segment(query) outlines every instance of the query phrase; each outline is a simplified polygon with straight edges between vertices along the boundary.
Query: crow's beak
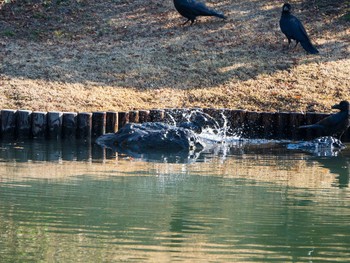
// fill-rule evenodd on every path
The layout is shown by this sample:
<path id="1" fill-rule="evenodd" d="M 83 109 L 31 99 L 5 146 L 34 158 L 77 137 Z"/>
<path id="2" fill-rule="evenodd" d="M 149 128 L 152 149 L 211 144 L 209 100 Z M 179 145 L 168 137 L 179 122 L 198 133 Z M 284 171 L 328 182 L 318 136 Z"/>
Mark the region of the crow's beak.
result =
<path id="1" fill-rule="evenodd" d="M 332 106 L 332 109 L 340 109 L 340 104 L 336 104 Z"/>

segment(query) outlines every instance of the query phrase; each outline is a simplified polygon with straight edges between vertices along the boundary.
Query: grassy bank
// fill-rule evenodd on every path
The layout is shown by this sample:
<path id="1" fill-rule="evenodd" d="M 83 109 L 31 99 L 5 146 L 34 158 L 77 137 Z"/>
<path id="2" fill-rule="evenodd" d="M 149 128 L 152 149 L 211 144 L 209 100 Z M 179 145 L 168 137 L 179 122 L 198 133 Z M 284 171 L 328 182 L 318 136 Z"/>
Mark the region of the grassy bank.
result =
<path id="1" fill-rule="evenodd" d="M 286 50 L 287 41 L 280 31 L 278 23 L 283 2 L 277 0 L 263 1 L 210 0 L 206 1 L 209 6 L 225 13 L 229 17 L 225 21 L 215 18 L 202 18 L 192 26 L 180 26 L 185 21 L 175 10 L 171 0 L 163 1 L 150 0 L 146 3 L 141 0 L 87 1 L 38 1 L 34 3 L 13 0 L 8 3 L 0 0 L 0 108 L 73 111 L 120 110 L 183 107 L 207 107 L 241 109 L 264 111 L 330 111 L 330 106 L 339 100 L 350 99 L 350 36 L 349 5 L 347 1 L 291 1 L 295 13 L 303 22 L 312 40 L 319 50 L 321 55 L 307 55 L 300 46 L 291 50 Z"/>

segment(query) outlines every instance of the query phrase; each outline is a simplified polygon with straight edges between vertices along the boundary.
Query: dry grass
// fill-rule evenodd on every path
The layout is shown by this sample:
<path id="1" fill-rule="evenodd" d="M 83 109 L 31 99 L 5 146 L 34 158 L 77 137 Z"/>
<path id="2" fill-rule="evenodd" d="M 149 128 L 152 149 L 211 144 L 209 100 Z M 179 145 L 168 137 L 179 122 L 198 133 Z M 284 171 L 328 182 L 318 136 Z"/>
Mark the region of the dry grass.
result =
<path id="1" fill-rule="evenodd" d="M 345 18 L 349 11 L 349 5 L 347 1 L 312 1 L 292 1 L 296 14 L 303 22 L 313 41 L 320 51 L 318 56 L 307 55 L 300 46 L 293 50 L 284 50 L 287 43 L 279 28 L 278 23 L 283 1 L 272 0 L 268 1 L 207 0 L 208 5 L 224 12 L 229 18 L 225 21 L 215 18 L 203 18 L 192 26 L 180 26 L 184 20 L 175 10 L 171 0 L 165 1 L 150 0 L 146 3 L 141 0 L 87 1 L 48 1 L 43 4 L 28 5 L 22 0 L 6 4 L 0 0 L 0 108 L 19 108 L 45 111 L 50 110 L 76 111 L 117 110 L 187 107 L 191 106 L 256 110 L 261 111 L 328 111 L 331 105 L 343 99 L 350 99 L 350 22 Z"/>

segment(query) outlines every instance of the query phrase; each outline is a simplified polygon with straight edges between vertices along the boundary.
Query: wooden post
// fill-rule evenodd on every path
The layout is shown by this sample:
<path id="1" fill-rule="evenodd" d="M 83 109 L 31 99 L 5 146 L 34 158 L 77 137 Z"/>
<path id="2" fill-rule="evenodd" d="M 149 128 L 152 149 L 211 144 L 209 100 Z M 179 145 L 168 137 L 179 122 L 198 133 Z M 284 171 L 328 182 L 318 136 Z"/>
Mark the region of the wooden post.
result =
<path id="1" fill-rule="evenodd" d="M 262 112 L 261 115 L 261 121 L 263 129 L 263 137 L 267 139 L 272 139 L 276 138 L 276 118 L 275 113 L 269 112 Z"/>
<path id="2" fill-rule="evenodd" d="M 214 117 L 216 109 L 212 108 L 204 108 L 203 111 L 204 113 L 210 115 L 212 117 Z"/>
<path id="3" fill-rule="evenodd" d="M 106 128 L 106 112 L 93 112 L 92 117 L 92 135 L 95 139 L 96 138 L 104 134 L 105 134 Z"/>
<path id="4" fill-rule="evenodd" d="M 287 112 L 280 112 L 276 113 L 276 117 L 275 120 L 277 128 L 276 129 L 276 138 L 279 139 L 290 139 L 290 132 L 291 134 L 289 127 L 289 113 Z"/>
<path id="5" fill-rule="evenodd" d="M 14 110 L 4 109 L 6 110 L 1 110 L 1 132 L 2 138 L 7 139 L 13 139 L 15 138 L 16 124 L 16 111 Z"/>
<path id="6" fill-rule="evenodd" d="M 80 139 L 89 139 L 91 138 L 92 124 L 92 113 L 82 112 L 83 113 L 78 113 L 77 118 L 77 138 Z"/>
<path id="7" fill-rule="evenodd" d="M 245 137 L 250 138 L 260 138 L 262 134 L 262 125 L 260 119 L 260 114 L 257 112 L 256 112 L 248 111 L 250 112 L 246 112 L 245 121 L 245 126 L 244 131 Z"/>
<path id="8" fill-rule="evenodd" d="M 106 160 L 110 160 L 112 159 L 117 160 L 118 152 L 115 151 L 109 148 L 105 148 L 105 156 Z"/>
<path id="9" fill-rule="evenodd" d="M 137 111 L 129 111 L 129 122 L 135 123 L 139 123 L 139 112 Z"/>
<path id="10" fill-rule="evenodd" d="M 48 112 L 47 115 L 47 137 L 50 139 L 58 139 L 62 138 L 62 131 L 63 113 L 61 112 Z"/>
<path id="11" fill-rule="evenodd" d="M 47 149 L 46 144 L 47 144 L 45 140 L 33 140 L 30 145 L 32 146 L 29 148 L 29 152 L 31 160 L 36 161 L 41 161 L 39 162 L 46 161 L 47 161 Z M 41 138 L 46 138 L 44 137 L 43 137 Z"/>
<path id="12" fill-rule="evenodd" d="M 164 110 L 164 119 L 163 121 L 168 124 L 172 125 L 176 126 L 175 125 L 181 121 L 181 120 L 183 109 L 173 109 L 169 108 Z"/>
<path id="13" fill-rule="evenodd" d="M 77 123 L 77 113 L 73 112 L 65 112 L 63 113 L 62 126 L 62 137 L 65 139 L 71 139 L 76 137 Z"/>
<path id="14" fill-rule="evenodd" d="M 290 112 L 289 124 L 290 136 L 289 138 L 293 140 L 299 140 L 304 139 L 306 138 L 305 133 L 302 132 L 298 127 L 302 125 L 305 125 L 305 114 L 301 113 L 292 112 L 291 114 Z"/>
<path id="15" fill-rule="evenodd" d="M 76 160 L 79 161 L 89 161 L 91 158 L 91 144 L 90 140 L 88 140 L 86 141 L 77 143 L 76 146 Z M 78 115 L 79 117 L 79 114 Z M 91 118 L 90 119 L 91 121 Z M 90 127 L 91 129 L 91 126 Z"/>
<path id="16" fill-rule="evenodd" d="M 244 123 L 246 112 L 247 111 L 241 110 L 235 110 L 231 111 L 229 119 L 230 119 L 232 134 L 237 136 L 242 137 L 244 136 Z"/>
<path id="17" fill-rule="evenodd" d="M 164 110 L 155 109 L 151 109 L 153 110 L 150 110 L 150 121 L 153 122 L 162 122 L 164 118 Z"/>
<path id="18" fill-rule="evenodd" d="M 62 150 L 61 137 L 48 137 L 51 139 L 49 143 L 46 144 L 47 148 L 47 157 L 46 157 L 48 161 L 59 161 L 62 156 Z"/>
<path id="19" fill-rule="evenodd" d="M 39 138 L 41 139 L 46 137 L 47 125 L 47 113 L 45 112 L 33 112 L 32 115 L 32 132 L 33 138 Z"/>
<path id="20" fill-rule="evenodd" d="M 125 124 L 129 123 L 129 112 L 118 112 L 118 130 L 120 130 Z"/>
<path id="21" fill-rule="evenodd" d="M 206 108 L 202 110 L 204 113 L 209 115 L 218 125 L 221 129 L 223 127 L 225 119 L 224 118 L 227 118 L 229 123 L 230 122 L 229 118 L 228 118 L 227 117 L 227 110 L 225 109 L 220 109 Z"/>
<path id="22" fill-rule="evenodd" d="M 139 123 L 149 122 L 150 120 L 150 111 L 146 110 L 142 110 L 140 111 L 139 112 Z"/>
<path id="23" fill-rule="evenodd" d="M 16 134 L 18 138 L 25 139 L 31 138 L 32 134 L 31 131 L 32 119 L 31 121 L 32 116 L 31 115 L 32 111 L 24 110 L 18 110 L 16 114 Z"/>
<path id="24" fill-rule="evenodd" d="M 106 113 L 106 133 L 115 133 L 118 129 L 118 114 L 119 113 L 110 111 Z"/>
<path id="25" fill-rule="evenodd" d="M 26 146 L 20 148 L 22 149 L 13 149 L 10 151 L 6 151 L 10 153 L 9 154 L 7 157 L 12 159 L 17 161 L 15 162 L 28 162 L 29 160 L 33 160 L 32 154 L 33 144 L 32 142 L 30 145 L 30 147 Z"/>
<path id="26" fill-rule="evenodd" d="M 72 133 L 70 136 L 71 137 L 65 137 L 65 131 L 66 127 L 63 125 L 63 135 L 65 139 L 61 141 L 61 152 L 62 160 L 64 160 L 71 161 L 76 160 L 77 153 L 76 150 L 76 144 L 77 142 L 75 136 L 74 138 Z M 65 114 L 64 112 L 63 119 L 64 120 L 63 124 L 67 121 L 67 116 L 65 117 L 66 112 Z M 74 116 L 70 115 L 67 115 L 69 116 L 68 119 L 70 119 Z M 71 122 L 72 120 L 68 121 Z M 76 115 L 75 118 L 76 120 Z"/>
<path id="27" fill-rule="evenodd" d="M 94 162 L 101 162 L 101 163 L 105 161 L 106 157 L 106 148 L 98 146 L 97 144 L 93 144 L 91 148 L 91 157 Z"/>

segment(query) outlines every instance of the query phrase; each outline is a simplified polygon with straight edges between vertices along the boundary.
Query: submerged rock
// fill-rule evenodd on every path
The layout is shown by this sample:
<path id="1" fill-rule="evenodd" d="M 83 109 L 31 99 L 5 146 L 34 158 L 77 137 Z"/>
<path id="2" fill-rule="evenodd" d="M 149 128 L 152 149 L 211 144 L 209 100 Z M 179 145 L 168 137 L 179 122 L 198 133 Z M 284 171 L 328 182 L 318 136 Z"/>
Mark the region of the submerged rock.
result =
<path id="1" fill-rule="evenodd" d="M 186 128 L 173 126 L 168 124 L 157 122 L 152 123 L 144 123 L 140 124 L 132 123 L 127 124 L 116 133 L 112 134 L 106 134 L 99 137 L 95 142 L 101 146 L 106 147 L 119 151 L 129 151 L 141 153 L 158 151 L 177 152 L 203 149 L 204 145 L 194 131 Z"/>

